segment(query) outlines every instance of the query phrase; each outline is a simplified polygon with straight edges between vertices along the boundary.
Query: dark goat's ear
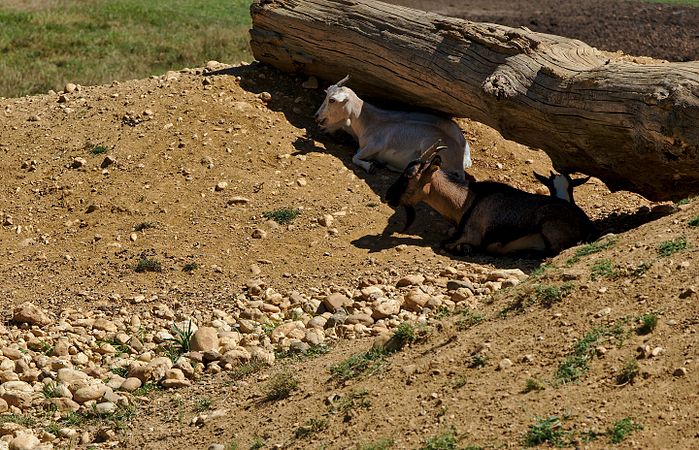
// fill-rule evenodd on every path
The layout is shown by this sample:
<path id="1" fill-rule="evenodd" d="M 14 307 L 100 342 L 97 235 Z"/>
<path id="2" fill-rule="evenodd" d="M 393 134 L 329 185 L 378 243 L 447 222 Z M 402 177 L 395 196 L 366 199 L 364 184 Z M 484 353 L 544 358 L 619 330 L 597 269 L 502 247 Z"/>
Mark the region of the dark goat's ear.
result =
<path id="1" fill-rule="evenodd" d="M 536 172 L 533 172 L 534 176 L 543 184 L 547 186 L 550 182 L 550 179 Z"/>
<path id="2" fill-rule="evenodd" d="M 413 178 L 418 175 L 418 174 L 421 170 L 421 168 L 422 164 L 420 160 L 415 160 L 411 162 L 410 162 L 404 171 L 403 175 L 408 178 Z"/>
<path id="3" fill-rule="evenodd" d="M 579 186 L 587 182 L 591 177 L 589 176 L 578 179 L 573 179 L 571 180 L 571 184 L 574 188 L 575 187 Z"/>

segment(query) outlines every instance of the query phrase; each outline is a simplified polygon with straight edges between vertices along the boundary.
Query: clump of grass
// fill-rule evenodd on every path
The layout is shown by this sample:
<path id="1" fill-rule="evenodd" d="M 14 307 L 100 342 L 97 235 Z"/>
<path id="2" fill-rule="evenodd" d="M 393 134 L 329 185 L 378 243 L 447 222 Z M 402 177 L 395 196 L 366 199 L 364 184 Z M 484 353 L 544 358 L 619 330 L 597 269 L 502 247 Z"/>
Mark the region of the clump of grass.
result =
<path id="1" fill-rule="evenodd" d="M 487 365 L 489 358 L 485 355 L 477 354 L 472 356 L 471 356 L 469 360 L 467 362 L 467 367 L 470 368 L 477 368 L 484 367 Z"/>
<path id="2" fill-rule="evenodd" d="M 193 409 L 198 413 L 206 411 L 210 409 L 212 404 L 212 400 L 209 398 L 198 398 Z"/>
<path id="3" fill-rule="evenodd" d="M 393 351 L 398 351 L 402 350 L 402 348 L 416 340 L 416 331 L 414 326 L 408 322 L 402 322 L 396 329 L 393 335 L 391 340 L 394 342 L 394 346 L 392 348 Z"/>
<path id="4" fill-rule="evenodd" d="M 639 263 L 636 267 L 630 270 L 629 275 L 633 276 L 634 277 L 639 277 L 643 276 L 652 265 L 652 263 L 643 261 L 645 262 L 643 262 Z"/>
<path id="5" fill-rule="evenodd" d="M 618 274 L 614 267 L 613 262 L 609 259 L 601 259 L 592 264 L 591 269 L 591 279 L 595 280 L 599 278 L 609 278 L 607 279 L 615 278 Z"/>
<path id="6" fill-rule="evenodd" d="M 694 217 L 688 221 L 688 225 L 691 227 L 695 227 L 699 226 L 699 216 L 696 216 Z"/>
<path id="7" fill-rule="evenodd" d="M 261 437 L 255 437 L 249 448 L 251 450 L 258 450 L 264 447 L 266 444 L 265 440 Z"/>
<path id="8" fill-rule="evenodd" d="M 328 345 L 321 344 L 310 346 L 306 351 L 302 352 L 294 352 L 290 350 L 279 350 L 275 351 L 275 359 L 286 359 L 301 360 L 311 358 L 315 358 L 322 355 L 329 353 L 331 349 Z"/>
<path id="9" fill-rule="evenodd" d="M 47 399 L 60 397 L 61 393 L 58 389 L 57 383 L 53 381 L 49 381 L 44 384 L 41 391 L 42 396 Z"/>
<path id="10" fill-rule="evenodd" d="M 348 359 L 330 367 L 331 377 L 341 381 L 345 381 L 365 374 L 370 375 L 375 373 L 380 370 L 385 360 L 386 352 L 380 349 L 370 349 L 369 351 L 352 355 Z"/>
<path id="11" fill-rule="evenodd" d="M 198 263 L 194 262 L 192 262 L 184 265 L 182 271 L 189 273 L 199 268 L 200 267 Z"/>
<path id="12" fill-rule="evenodd" d="M 606 249 L 610 248 L 616 244 L 617 240 L 618 239 L 614 236 L 601 240 L 595 242 L 588 244 L 584 245 L 577 249 L 573 257 L 569 258 L 566 262 L 566 265 L 569 266 L 579 261 L 583 257 L 592 254 L 600 252 Z"/>
<path id="13" fill-rule="evenodd" d="M 273 211 L 264 212 L 262 216 L 269 220 L 273 220 L 278 223 L 283 225 L 290 223 L 302 213 L 299 209 L 285 208 L 281 208 Z"/>
<path id="14" fill-rule="evenodd" d="M 150 222 L 142 222 L 137 224 L 133 227 L 134 231 L 138 232 L 153 228 L 155 228 L 156 225 Z"/>
<path id="15" fill-rule="evenodd" d="M 535 391 L 540 391 L 545 390 L 545 385 L 542 381 L 535 378 L 530 378 L 525 381 L 525 386 L 522 392 L 527 393 Z"/>
<path id="16" fill-rule="evenodd" d="M 456 328 L 462 331 L 474 326 L 480 323 L 484 320 L 484 316 L 478 313 L 474 313 L 467 309 L 464 309 L 461 313 L 462 318 L 456 321 Z"/>
<path id="17" fill-rule="evenodd" d="M 594 354 L 594 349 L 601 338 L 611 336 L 619 340 L 623 340 L 624 331 L 623 326 L 617 325 L 612 328 L 601 327 L 593 329 L 583 337 L 581 341 L 577 343 L 572 352 L 558 367 L 555 377 L 557 381 L 564 384 L 579 379 L 588 369 L 588 363 L 592 358 Z"/>
<path id="18" fill-rule="evenodd" d="M 247 362 L 236 367 L 231 371 L 229 372 L 230 376 L 233 380 L 238 380 L 255 373 L 259 372 L 263 369 L 268 366 L 265 361 L 257 357 L 253 357 Z"/>
<path id="19" fill-rule="evenodd" d="M 99 145 L 95 145 L 97 146 L 93 146 L 90 151 L 93 155 L 98 155 L 106 153 L 108 150 L 109 149 L 105 146 Z"/>
<path id="20" fill-rule="evenodd" d="M 626 362 L 624 366 L 616 378 L 617 385 L 624 385 L 632 382 L 639 373 L 640 371 L 638 362 L 634 359 L 631 359 Z"/>
<path id="21" fill-rule="evenodd" d="M 464 374 L 460 374 L 453 383 L 453 388 L 458 389 L 464 386 L 468 383 L 468 377 Z"/>
<path id="22" fill-rule="evenodd" d="M 299 439 L 308 437 L 319 432 L 324 430 L 328 427 L 328 423 L 326 419 L 321 419 L 311 418 L 302 425 L 297 428 L 294 433 L 295 438 Z"/>
<path id="23" fill-rule="evenodd" d="M 657 251 L 660 256 L 665 257 L 670 256 L 675 253 L 687 249 L 687 244 L 686 239 L 683 235 L 674 239 L 665 241 L 661 243 L 657 246 Z"/>
<path id="24" fill-rule="evenodd" d="M 531 426 L 525 438 L 524 445 L 527 447 L 531 447 L 547 443 L 557 447 L 561 447 L 566 445 L 567 437 L 570 432 L 563 429 L 563 425 L 557 416 L 551 416 L 545 419 L 537 417 L 535 424 Z"/>
<path id="25" fill-rule="evenodd" d="M 298 388 L 298 380 L 290 373 L 283 371 L 275 374 L 268 380 L 265 386 L 265 390 L 264 401 L 274 401 L 283 399 L 288 397 L 292 392 Z"/>
<path id="26" fill-rule="evenodd" d="M 34 426 L 36 422 L 35 419 L 27 415 L 20 414 L 16 414 L 12 413 L 13 414 L 4 414 L 0 415 L 0 425 L 7 423 L 14 423 L 26 427 L 30 427 Z"/>
<path id="27" fill-rule="evenodd" d="M 548 263 L 543 263 L 531 272 L 530 277 L 535 278 L 539 278 L 543 276 L 547 270 L 556 267 L 552 264 Z"/>
<path id="28" fill-rule="evenodd" d="M 642 430 L 643 426 L 638 423 L 633 421 L 630 417 L 626 417 L 614 423 L 614 424 L 607 432 L 610 438 L 610 440 L 613 444 L 617 444 L 622 442 L 630 434 L 635 431 Z"/>
<path id="29" fill-rule="evenodd" d="M 159 389 L 159 386 L 155 383 L 147 382 L 132 392 L 133 395 L 138 397 L 141 396 L 145 396 L 151 392 Z"/>
<path id="30" fill-rule="evenodd" d="M 359 447 L 359 450 L 386 450 L 394 446 L 394 441 L 388 438 L 384 438 L 378 440 L 371 443 L 364 444 Z"/>
<path id="31" fill-rule="evenodd" d="M 656 328 L 658 321 L 658 315 L 651 313 L 642 315 L 639 320 L 640 323 L 636 330 L 639 335 L 645 335 L 651 333 Z"/>
<path id="32" fill-rule="evenodd" d="M 439 435 L 431 437 L 427 439 L 424 446 L 419 449 L 421 450 L 457 450 L 457 446 L 456 431 L 452 428 Z"/>
<path id="33" fill-rule="evenodd" d="M 546 307 L 550 307 L 554 304 L 560 301 L 571 293 L 573 289 L 572 283 L 565 283 L 560 286 L 550 285 L 544 285 L 538 284 L 534 286 L 534 298 Z"/>
<path id="34" fill-rule="evenodd" d="M 161 263 L 154 259 L 146 258 L 141 258 L 137 264 L 134 269 L 137 273 L 152 272 L 162 272 L 162 267 Z"/>
<path id="35" fill-rule="evenodd" d="M 365 388 L 352 391 L 343 397 L 337 402 L 331 405 L 331 412 L 338 412 L 347 415 L 351 414 L 352 411 L 358 408 L 367 409 L 371 407 L 371 401 L 369 398 L 369 393 Z"/>
<path id="36" fill-rule="evenodd" d="M 180 356 L 189 352 L 191 347 L 190 342 L 195 330 L 193 329 L 191 320 L 189 320 L 184 328 L 181 330 L 177 324 L 172 325 L 173 336 L 168 339 L 170 345 L 164 350 L 174 364 Z"/>
<path id="37" fill-rule="evenodd" d="M 125 367 L 110 367 L 109 371 L 114 374 L 123 378 L 127 378 L 128 376 L 128 369 Z"/>

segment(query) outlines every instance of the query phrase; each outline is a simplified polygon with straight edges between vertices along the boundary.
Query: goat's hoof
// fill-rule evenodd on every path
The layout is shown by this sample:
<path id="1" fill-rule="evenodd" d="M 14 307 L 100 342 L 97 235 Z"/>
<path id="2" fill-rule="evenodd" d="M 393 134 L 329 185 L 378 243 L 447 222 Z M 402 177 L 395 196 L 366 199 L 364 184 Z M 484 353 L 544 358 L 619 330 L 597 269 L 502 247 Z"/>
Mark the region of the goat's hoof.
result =
<path id="1" fill-rule="evenodd" d="M 448 243 L 443 246 L 449 253 L 460 256 L 467 256 L 473 253 L 473 248 L 471 245 L 463 243 Z"/>

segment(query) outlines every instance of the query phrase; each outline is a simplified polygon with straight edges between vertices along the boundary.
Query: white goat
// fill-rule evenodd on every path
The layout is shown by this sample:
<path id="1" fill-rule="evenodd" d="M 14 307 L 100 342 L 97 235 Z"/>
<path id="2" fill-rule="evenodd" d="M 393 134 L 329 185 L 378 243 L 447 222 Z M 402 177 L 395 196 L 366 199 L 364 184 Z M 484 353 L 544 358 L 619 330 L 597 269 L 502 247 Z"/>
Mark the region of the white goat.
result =
<path id="1" fill-rule="evenodd" d="M 458 126 L 451 120 L 427 113 L 394 111 L 380 109 L 362 100 L 350 88 L 343 86 L 349 80 L 349 75 L 326 90 L 326 98 L 314 116 L 323 131 L 334 132 L 341 129 L 350 134 L 359 143 L 359 149 L 352 159 L 353 163 L 372 173 L 374 168 L 373 161 L 386 166 L 393 171 L 402 172 L 409 163 L 419 157 L 435 141 L 440 140 L 447 148 L 441 153 L 444 169 L 454 173 L 461 179 L 465 179 L 464 169 L 471 166 L 470 147 Z"/>

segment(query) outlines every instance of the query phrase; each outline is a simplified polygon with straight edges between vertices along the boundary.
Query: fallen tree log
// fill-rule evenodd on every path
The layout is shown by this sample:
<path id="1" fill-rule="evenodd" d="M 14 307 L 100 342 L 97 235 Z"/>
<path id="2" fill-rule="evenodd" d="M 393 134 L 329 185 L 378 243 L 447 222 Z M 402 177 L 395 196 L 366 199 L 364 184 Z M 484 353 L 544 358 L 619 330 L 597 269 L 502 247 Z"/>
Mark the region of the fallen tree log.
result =
<path id="1" fill-rule="evenodd" d="M 611 190 L 631 190 L 654 200 L 675 200 L 699 193 L 699 62 L 676 63 L 603 52 L 572 39 L 493 24 L 471 22 L 370 0 L 254 0 L 252 7 L 251 46 L 256 59 L 290 73 L 313 75 L 334 82 L 350 73 L 350 84 L 360 95 L 395 99 L 405 103 L 479 121 L 498 130 L 505 138 L 546 151 L 558 171 L 578 171 L 601 178 Z"/>

